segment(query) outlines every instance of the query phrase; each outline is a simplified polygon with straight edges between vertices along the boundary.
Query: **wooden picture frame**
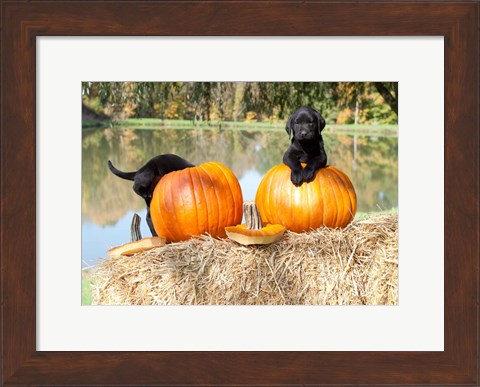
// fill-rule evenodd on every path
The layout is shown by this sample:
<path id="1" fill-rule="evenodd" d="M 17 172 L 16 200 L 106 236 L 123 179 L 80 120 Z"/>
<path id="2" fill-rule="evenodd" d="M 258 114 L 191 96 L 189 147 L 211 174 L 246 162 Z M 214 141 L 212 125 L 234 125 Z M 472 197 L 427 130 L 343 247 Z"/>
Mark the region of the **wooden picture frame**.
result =
<path id="1" fill-rule="evenodd" d="M 84 1 L 28 1 L 2 1 L 1 138 L 1 363 L 2 385 L 233 385 L 289 385 L 298 384 L 341 385 L 404 384 L 427 385 L 478 385 L 479 381 L 479 112 L 479 1 L 452 2 L 352 1 L 333 3 L 322 2 L 212 1 Z M 36 38 L 40 36 L 178 36 L 356 36 L 445 36 L 445 224 L 444 289 L 445 331 L 444 352 L 36 352 Z"/>

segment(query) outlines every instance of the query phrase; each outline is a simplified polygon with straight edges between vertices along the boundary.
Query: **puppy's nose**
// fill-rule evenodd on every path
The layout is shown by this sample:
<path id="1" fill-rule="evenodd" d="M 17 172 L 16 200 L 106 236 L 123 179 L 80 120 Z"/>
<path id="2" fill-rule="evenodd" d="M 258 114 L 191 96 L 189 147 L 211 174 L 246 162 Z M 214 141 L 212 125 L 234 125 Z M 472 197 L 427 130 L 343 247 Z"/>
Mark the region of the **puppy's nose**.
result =
<path id="1" fill-rule="evenodd" d="M 302 138 L 307 136 L 307 132 L 306 131 L 302 131 L 301 130 L 300 135 Z"/>

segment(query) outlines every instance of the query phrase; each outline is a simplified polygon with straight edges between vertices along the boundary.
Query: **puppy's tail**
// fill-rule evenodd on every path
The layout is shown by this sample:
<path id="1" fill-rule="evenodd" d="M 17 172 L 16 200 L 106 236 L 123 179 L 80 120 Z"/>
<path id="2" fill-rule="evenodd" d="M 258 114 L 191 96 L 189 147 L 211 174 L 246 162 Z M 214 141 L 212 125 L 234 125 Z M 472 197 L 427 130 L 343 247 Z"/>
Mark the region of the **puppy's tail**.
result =
<path id="1" fill-rule="evenodd" d="M 117 176 L 127 180 L 134 180 L 136 172 L 124 172 L 119 170 L 114 167 L 110 160 L 108 160 L 108 166 L 111 172 Z"/>

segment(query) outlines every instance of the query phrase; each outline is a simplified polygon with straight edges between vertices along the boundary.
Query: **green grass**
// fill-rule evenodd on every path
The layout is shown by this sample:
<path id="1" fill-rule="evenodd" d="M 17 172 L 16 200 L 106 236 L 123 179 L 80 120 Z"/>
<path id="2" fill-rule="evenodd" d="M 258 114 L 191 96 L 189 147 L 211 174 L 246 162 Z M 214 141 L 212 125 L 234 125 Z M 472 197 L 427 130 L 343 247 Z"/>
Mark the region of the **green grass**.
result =
<path id="1" fill-rule="evenodd" d="M 325 131 L 329 133 L 338 133 L 350 135 L 378 135 L 386 137 L 398 136 L 398 125 L 326 125 Z"/>
<path id="2" fill-rule="evenodd" d="M 93 299 L 91 286 L 94 282 L 94 278 L 91 272 L 87 270 L 83 270 L 85 271 L 82 271 L 82 305 L 91 305 L 92 303 L 92 299 Z"/>
<path id="3" fill-rule="evenodd" d="M 252 122 L 241 122 L 219 121 L 197 121 L 195 122 L 191 120 L 167 120 L 151 118 L 133 118 L 124 120 L 114 121 L 114 126 L 123 127 L 135 127 L 139 129 L 156 129 L 160 128 L 179 129 L 184 129 L 188 130 L 195 129 L 216 129 L 251 130 L 284 130 L 284 123 Z"/>
<path id="4" fill-rule="evenodd" d="M 103 122 L 85 120 L 82 124 L 83 128 L 107 127 L 106 126 L 117 128 L 132 128 L 148 130 L 155 130 L 164 128 L 181 130 L 204 129 L 216 129 L 241 130 L 271 130 L 276 131 L 285 129 L 285 123 L 255 122 L 211 121 L 207 122 L 203 121 L 182 120 L 178 120 L 151 118 L 131 118 L 123 120 Z M 327 125 L 325 131 L 328 132 L 350 134 L 376 134 L 396 136 L 398 132 L 398 125 Z"/>
<path id="5" fill-rule="evenodd" d="M 108 122 L 104 122 L 92 120 L 82 120 L 82 129 L 91 128 L 99 128 L 109 126 L 109 124 Z"/>

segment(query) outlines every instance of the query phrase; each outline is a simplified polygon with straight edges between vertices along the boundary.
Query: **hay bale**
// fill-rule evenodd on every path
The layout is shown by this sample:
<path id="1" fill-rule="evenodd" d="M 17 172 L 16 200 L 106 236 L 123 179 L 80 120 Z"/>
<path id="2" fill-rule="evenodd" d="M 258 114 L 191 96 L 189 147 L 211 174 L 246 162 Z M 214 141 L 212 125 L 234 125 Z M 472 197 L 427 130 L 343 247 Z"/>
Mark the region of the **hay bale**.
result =
<path id="1" fill-rule="evenodd" d="M 128 257 L 120 256 L 112 257 L 100 263 L 95 271 L 96 280 L 93 291 L 93 304 L 136 305 L 197 305 L 201 304 L 218 305 L 284 305 L 288 304 L 329 305 L 359 305 L 398 304 L 398 216 L 394 214 L 377 216 L 353 222 L 344 229 L 331 229 L 323 228 L 301 234 L 287 232 L 279 242 L 264 246 L 243 246 L 227 239 L 215 239 L 206 235 L 183 242 L 172 244 Z"/>

